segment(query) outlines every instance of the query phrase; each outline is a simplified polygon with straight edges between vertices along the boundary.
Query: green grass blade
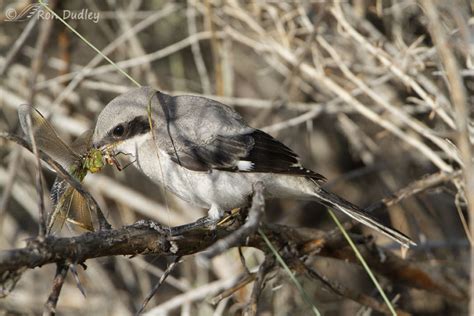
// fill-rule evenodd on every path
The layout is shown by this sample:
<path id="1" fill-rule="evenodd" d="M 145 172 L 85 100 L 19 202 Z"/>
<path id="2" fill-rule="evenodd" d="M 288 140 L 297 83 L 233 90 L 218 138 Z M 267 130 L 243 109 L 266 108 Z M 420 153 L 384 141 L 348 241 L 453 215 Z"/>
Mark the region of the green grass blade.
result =
<path id="1" fill-rule="evenodd" d="M 311 308 L 314 314 L 315 315 L 319 316 L 321 315 L 319 311 L 313 303 L 312 303 L 310 298 L 304 289 L 301 284 L 296 278 L 293 272 L 289 268 L 271 242 L 267 237 L 263 231 L 259 227 L 258 232 L 267 245 L 275 256 L 279 263 L 283 268 L 297 288 L 305 301 Z"/>
<path id="2" fill-rule="evenodd" d="M 351 238 L 343 226 L 335 215 L 332 210 L 328 210 L 330 215 L 334 221 L 353 250 L 356 256 L 360 262 L 382 297 L 391 313 L 396 316 L 397 314 L 392 304 L 386 295 L 383 289 L 375 277 L 370 268 L 356 246 Z"/>
<path id="3" fill-rule="evenodd" d="M 50 9 L 44 1 L 45 0 L 39 0 L 39 2 L 42 6 L 59 20 L 71 31 L 90 47 L 98 54 L 102 56 L 105 60 L 111 64 L 121 73 L 137 86 L 141 88 L 141 84 L 139 83 L 126 72 L 113 62 L 109 57 L 104 54 L 84 37 L 57 14 L 51 9 Z"/>

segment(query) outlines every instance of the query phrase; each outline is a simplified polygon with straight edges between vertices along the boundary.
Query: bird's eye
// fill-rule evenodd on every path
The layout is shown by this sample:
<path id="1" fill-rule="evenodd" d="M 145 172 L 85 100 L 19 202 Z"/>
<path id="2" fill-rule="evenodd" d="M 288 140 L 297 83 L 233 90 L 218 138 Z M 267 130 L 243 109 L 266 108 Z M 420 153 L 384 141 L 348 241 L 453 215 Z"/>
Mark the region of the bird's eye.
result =
<path id="1" fill-rule="evenodd" d="M 112 134 L 114 137 L 120 137 L 124 135 L 125 130 L 124 126 L 120 124 L 121 125 L 118 125 L 113 129 Z"/>

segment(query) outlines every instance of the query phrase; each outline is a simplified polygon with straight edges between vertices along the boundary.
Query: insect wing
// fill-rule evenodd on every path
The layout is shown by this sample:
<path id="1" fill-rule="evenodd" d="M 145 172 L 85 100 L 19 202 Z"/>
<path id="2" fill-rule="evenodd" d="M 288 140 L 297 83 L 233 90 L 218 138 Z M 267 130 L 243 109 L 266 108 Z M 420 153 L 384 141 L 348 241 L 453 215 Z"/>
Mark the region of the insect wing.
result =
<path id="1" fill-rule="evenodd" d="M 87 130 L 78 137 L 76 139 L 71 145 L 71 149 L 80 156 L 82 156 L 87 153 L 87 152 L 92 146 L 92 142 L 93 130 Z"/>
<path id="2" fill-rule="evenodd" d="M 67 222 L 79 227 L 85 230 L 90 231 L 94 231 L 92 219 L 92 211 L 89 207 L 86 201 L 79 192 L 73 189 L 70 206 L 74 211 L 69 213 L 67 218 Z"/>
<path id="3" fill-rule="evenodd" d="M 66 223 L 75 228 L 79 228 L 90 231 L 94 231 L 92 216 L 92 211 L 81 194 L 73 188 L 65 181 L 58 177 L 55 181 L 51 194 L 54 206 L 49 222 L 50 231 L 53 233 L 58 233 Z M 87 159 L 83 157 L 88 157 L 91 150 L 92 138 L 93 130 L 88 130 L 78 137 L 73 143 L 71 147 L 74 152 L 79 156 L 78 161 L 74 162 L 76 167 L 71 174 L 79 181 L 82 181 L 86 173 L 86 169 Z"/>
<path id="4" fill-rule="evenodd" d="M 28 105 L 23 105 L 18 109 L 20 124 L 25 134 L 29 137 L 27 121 L 28 113 L 30 114 L 34 138 L 39 149 L 43 151 L 60 164 L 67 170 L 68 170 L 71 165 L 79 160 L 80 156 L 73 151 L 69 146 L 64 143 L 47 120 L 42 115 L 42 114 L 33 107 Z"/>
<path id="5" fill-rule="evenodd" d="M 27 105 L 22 105 L 19 110 L 19 115 L 20 123 L 27 137 L 29 137 L 27 119 L 29 114 L 31 118 L 31 123 L 35 140 L 38 148 L 45 152 L 72 174 L 78 181 L 82 181 L 85 175 L 84 166 L 84 161 L 82 157 L 91 146 L 92 131 L 88 131 L 83 134 L 76 140 L 71 148 L 63 142 L 49 122 L 34 107 Z M 59 233 L 66 222 L 70 223 L 89 231 L 93 231 L 92 216 L 91 211 L 86 202 L 80 194 L 65 181 L 60 178 L 56 178 L 51 191 L 51 196 L 54 206 L 52 211 L 49 215 L 47 231 L 50 233 Z"/>
<path id="6" fill-rule="evenodd" d="M 56 178 L 55 182 L 51 191 L 51 196 L 54 206 L 48 220 L 48 233 L 56 234 L 60 232 L 65 222 L 69 223 L 88 231 L 94 231 L 92 220 L 92 212 L 87 203 L 80 193 L 70 186 L 66 181 Z"/>

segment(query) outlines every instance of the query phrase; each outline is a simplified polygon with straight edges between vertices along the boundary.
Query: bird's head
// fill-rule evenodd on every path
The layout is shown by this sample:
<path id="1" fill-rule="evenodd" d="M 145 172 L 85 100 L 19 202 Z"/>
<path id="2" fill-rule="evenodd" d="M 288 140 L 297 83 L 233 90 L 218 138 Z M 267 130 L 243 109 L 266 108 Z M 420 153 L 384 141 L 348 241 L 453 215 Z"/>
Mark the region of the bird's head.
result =
<path id="1" fill-rule="evenodd" d="M 151 137 L 151 126 L 153 126 L 153 121 L 149 116 L 148 105 L 157 102 L 156 97 L 156 90 L 148 87 L 141 87 L 129 91 L 117 97 L 107 104 L 98 117 L 92 140 L 94 147 L 109 153 L 120 153 L 135 155 L 137 147 L 142 143 Z"/>

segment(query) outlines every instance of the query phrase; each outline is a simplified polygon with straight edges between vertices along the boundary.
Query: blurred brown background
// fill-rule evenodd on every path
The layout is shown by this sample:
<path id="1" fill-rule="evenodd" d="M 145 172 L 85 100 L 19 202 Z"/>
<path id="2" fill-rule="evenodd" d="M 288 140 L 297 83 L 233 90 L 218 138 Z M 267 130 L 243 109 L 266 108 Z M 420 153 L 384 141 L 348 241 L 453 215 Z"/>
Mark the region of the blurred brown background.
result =
<path id="1" fill-rule="evenodd" d="M 139 82 L 173 94 L 198 94 L 213 98 L 234 107 L 255 127 L 262 128 L 295 150 L 306 166 L 323 174 L 329 179 L 327 187 L 360 206 L 370 206 L 427 175 L 443 172 L 446 180 L 375 214 L 379 219 L 412 237 L 420 245 L 407 253 L 407 259 L 423 266 L 441 279 L 446 291 L 429 291 L 406 286 L 380 278 L 388 294 L 400 308 L 414 315 L 467 315 L 469 279 L 469 244 L 464 223 L 468 219 L 462 178 L 450 174 L 459 167 L 464 155 L 457 147 L 455 105 L 452 101 L 450 79 L 433 39 L 432 16 L 426 15 L 426 6 L 434 8 L 438 18 L 436 22 L 458 67 L 470 112 L 474 102 L 474 18 L 470 1 L 312 1 L 215 1 L 211 0 L 167 1 L 90 1 L 48 1 L 57 13 L 84 12 L 82 18 L 67 19 L 68 23 Z M 83 131 L 93 127 L 98 113 L 113 97 L 132 88 L 133 84 L 56 19 L 26 18 L 22 21 L 11 21 L 8 9 L 21 13 L 30 3 L 22 1 L 0 1 L 0 130 L 20 134 L 16 110 L 21 103 L 31 103 L 47 116 L 65 142 L 70 143 Z M 69 274 L 57 307 L 60 315 L 128 315 L 135 312 L 166 266 L 166 260 L 149 256 L 131 258 L 121 257 L 87 260 L 87 271 L 78 266 L 80 282 L 87 296 L 81 294 L 73 277 Z M 209 269 L 198 266 L 192 257 L 187 257 L 147 307 L 156 315 L 240 315 L 252 290 L 252 283 L 214 306 L 206 299 L 225 289 L 226 280 L 243 271 L 237 252 L 234 248 L 213 261 Z M 120 173 L 109 168 L 100 174 L 87 177 L 85 183 L 115 227 L 131 223 L 142 218 L 152 218 L 168 225 L 184 224 L 203 216 L 207 211 L 191 207 L 168 193 L 166 207 L 161 189 L 131 167 Z M 34 183 L 35 171 L 33 156 L 12 143 L 0 139 L 0 249 L 20 247 L 37 234 L 38 216 Z M 41 314 L 54 274 L 54 266 L 25 272 L 12 294 L 0 300 L 0 314 Z M 297 227 L 313 227 L 328 231 L 336 227 L 324 208 L 316 203 L 285 200 L 269 201 L 265 220 Z M 309 315 L 309 309 L 285 274 L 281 271 L 268 281 L 259 303 L 259 315 Z M 314 256 L 312 264 L 324 275 L 358 292 L 379 298 L 374 286 L 360 267 L 343 261 Z M 305 288 L 324 315 L 364 315 L 377 314 L 366 307 L 324 289 L 322 285 L 300 276 Z M 262 261 L 262 252 L 249 248 L 243 250 L 249 268 L 255 270 Z M 380 247 L 401 255 L 395 244 L 359 226 L 355 231 L 372 234 Z M 48 191 L 55 175 L 44 168 Z"/>

